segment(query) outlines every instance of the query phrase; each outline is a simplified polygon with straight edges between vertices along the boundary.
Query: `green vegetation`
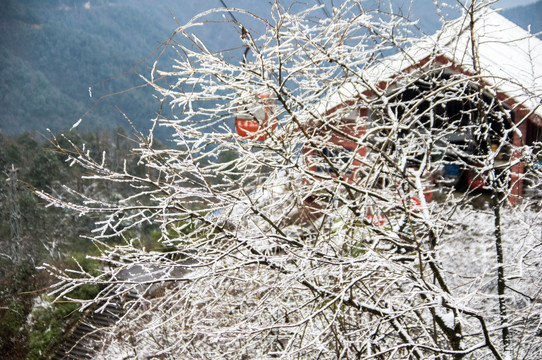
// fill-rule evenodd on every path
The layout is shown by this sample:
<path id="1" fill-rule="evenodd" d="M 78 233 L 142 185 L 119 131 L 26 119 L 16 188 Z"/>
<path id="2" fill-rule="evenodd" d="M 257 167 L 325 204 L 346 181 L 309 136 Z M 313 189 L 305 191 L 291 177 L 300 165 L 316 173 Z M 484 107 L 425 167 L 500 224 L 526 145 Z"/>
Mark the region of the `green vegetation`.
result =
<path id="1" fill-rule="evenodd" d="M 67 325 L 72 324 L 80 318 L 81 314 L 78 310 L 78 305 L 68 301 L 52 303 L 52 298 L 43 295 L 35 299 L 34 305 L 24 328 L 28 333 L 27 338 L 27 352 L 26 359 L 33 360 L 41 359 L 62 340 L 62 336 L 65 330 Z M 89 259 L 85 254 L 77 253 L 72 255 L 72 259 L 65 259 L 65 265 L 68 269 L 75 267 L 75 261 L 87 272 L 96 274 L 99 268 L 99 263 L 95 260 Z M 74 292 L 69 294 L 70 297 L 81 299 L 91 299 L 95 297 L 99 290 L 97 286 L 91 285 L 84 285 Z"/>
<path id="2" fill-rule="evenodd" d="M 100 264 L 86 255 L 99 255 L 99 248 L 79 236 L 92 230 L 90 219 L 75 217 L 53 207 L 45 211 L 40 200 L 34 195 L 33 190 L 44 190 L 55 193 L 61 193 L 63 184 L 82 192 L 88 191 L 87 185 L 81 178 L 81 170 L 76 166 L 71 167 L 64 160 L 64 155 L 58 153 L 50 143 L 34 137 L 27 132 L 15 137 L 8 137 L 0 134 L 0 165 L 5 171 L 0 174 L 0 245 L 4 252 L 0 256 L 0 353 L 7 359 L 41 359 L 61 339 L 66 327 L 81 315 L 76 304 L 68 302 L 49 303 L 52 299 L 46 297 L 46 290 L 53 280 L 50 274 L 37 268 L 44 262 L 52 264 L 60 268 L 76 268 L 76 262 L 86 271 L 95 276 Z M 104 131 L 81 135 L 69 132 L 69 141 L 80 146 L 85 143 L 96 155 L 106 151 L 108 163 L 116 167 L 127 161 L 128 169 L 137 169 L 137 159 L 130 151 L 133 144 L 122 127 L 113 132 Z M 141 246 L 149 248 L 160 248 L 153 228 L 143 228 L 133 232 L 133 236 L 140 239 Z M 92 299 L 99 289 L 92 285 L 85 285 L 69 296 L 81 299 Z M 7 178 L 14 172 L 10 169 L 15 169 L 18 180 L 15 190 Z M 17 241 L 17 261 L 9 250 L 13 241 Z M 113 196 L 122 190 L 108 187 L 104 196 Z M 13 234 L 13 224 L 18 221 L 19 234 Z M 66 146 L 68 139 L 57 137 L 60 143 Z M 20 213 L 17 221 L 14 217 L 14 208 Z M 113 238 L 112 242 L 123 241 Z"/>
<path id="3" fill-rule="evenodd" d="M 44 2 L 7 0 L 0 5 L 0 58 L 0 102 L 2 109 L 0 116 L 0 131 L 9 135 L 35 130 L 43 132 L 48 128 L 55 132 L 67 129 L 94 106 L 80 126 L 85 130 L 112 129 L 120 125 L 126 126 L 119 114 L 115 115 L 113 106 L 117 106 L 129 116 L 136 125 L 147 128 L 146 122 L 153 117 L 158 104 L 152 97 L 150 88 L 138 89 L 125 94 L 107 98 L 96 104 L 100 97 L 130 89 L 144 83 L 132 70 L 148 74 L 147 63 L 138 64 L 153 52 L 162 41 L 168 38 L 174 28 L 172 19 L 168 24 L 148 16 L 141 7 L 125 1 L 92 2 L 93 6 L 86 11 L 83 2 L 61 1 L 50 1 Z M 92 85 L 92 99 L 89 95 L 89 89 Z"/>

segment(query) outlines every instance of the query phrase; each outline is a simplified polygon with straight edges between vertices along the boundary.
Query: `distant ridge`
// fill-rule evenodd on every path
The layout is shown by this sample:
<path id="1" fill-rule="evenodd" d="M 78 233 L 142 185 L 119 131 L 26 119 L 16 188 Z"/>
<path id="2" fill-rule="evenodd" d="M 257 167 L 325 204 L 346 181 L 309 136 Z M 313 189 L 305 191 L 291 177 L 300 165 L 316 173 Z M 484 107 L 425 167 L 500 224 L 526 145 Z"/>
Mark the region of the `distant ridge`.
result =
<path id="1" fill-rule="evenodd" d="M 540 0 L 537 2 L 529 5 L 516 7 L 508 9 L 502 11 L 502 15 L 503 15 L 513 22 L 528 30 L 530 25 L 530 32 L 537 35 L 538 37 L 542 38 L 542 0 Z"/>
<path id="2" fill-rule="evenodd" d="M 86 113 L 78 130 L 114 129 L 119 126 L 129 127 L 127 123 L 115 108 L 122 110 L 141 131 L 148 129 L 159 105 L 153 97 L 152 89 L 146 88 L 107 98 L 95 106 L 101 96 L 123 91 L 144 83 L 135 73 L 124 74 L 138 65 L 137 71 L 145 76 L 149 73 L 150 61 L 140 63 L 174 32 L 177 25 L 171 14 L 172 12 L 180 23 L 185 23 L 197 13 L 221 5 L 218 0 L 196 1 L 164 0 L 90 0 L 86 2 L 69 0 L 2 0 L 0 4 L 0 110 L 0 132 L 7 135 L 17 135 L 27 131 L 44 133 L 48 127 L 54 132 L 67 131 Z M 405 5 L 409 0 L 392 0 L 393 9 L 408 17 L 419 20 L 419 25 L 424 34 L 432 34 L 442 26 L 432 0 L 415 0 L 412 5 Z M 505 10 L 502 14 L 525 29 L 531 23 L 531 32 L 542 32 L 542 0 L 531 5 Z M 233 26 L 232 33 L 216 30 L 220 23 L 197 28 L 198 36 L 212 48 L 235 48 L 241 44 Z M 225 0 L 227 5 L 252 10 L 265 17 L 267 10 L 252 0 Z M 283 0 L 286 7 L 292 4 L 295 12 L 302 6 L 316 5 L 316 0 L 299 1 Z M 459 14 L 450 7 L 442 5 L 440 10 L 451 20 Z M 385 6 L 374 0 L 363 3 L 368 7 Z M 167 62 L 171 58 L 167 53 L 163 58 Z M 330 0 L 322 0 L 329 8 Z M 455 0 L 444 0 L 452 5 Z"/>

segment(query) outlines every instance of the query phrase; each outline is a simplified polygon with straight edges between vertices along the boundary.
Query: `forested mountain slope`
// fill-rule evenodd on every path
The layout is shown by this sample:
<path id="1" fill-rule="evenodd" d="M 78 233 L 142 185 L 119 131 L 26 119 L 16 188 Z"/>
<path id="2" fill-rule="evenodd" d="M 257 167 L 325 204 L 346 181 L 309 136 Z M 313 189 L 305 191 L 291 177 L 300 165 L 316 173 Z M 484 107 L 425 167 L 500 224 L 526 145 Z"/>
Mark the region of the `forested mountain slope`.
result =
<path id="1" fill-rule="evenodd" d="M 173 26 L 146 14 L 142 8 L 138 8 L 135 1 L 94 2 L 90 9 L 85 9 L 83 2 L 61 1 L 7 1 L 0 3 L 0 65 L 0 102 L 2 110 L 0 114 L 0 130 L 8 135 L 30 130 L 44 131 L 47 127 L 54 131 L 66 129 L 91 108 L 99 97 L 113 92 L 125 90 L 142 83 L 135 74 L 128 74 L 112 81 L 100 82 L 120 75 L 132 69 L 158 46 L 160 40 L 167 39 Z M 128 96 L 117 96 L 106 100 L 89 113 L 86 124 L 89 128 L 117 126 L 113 122 L 120 118 L 111 110 L 114 103 L 138 123 L 150 118 L 155 107 L 149 91 L 131 91 Z M 89 87 L 97 83 L 101 83 L 93 87 L 93 98 L 89 97 Z M 143 65 L 137 69 L 144 72 Z"/>
<path id="2" fill-rule="evenodd" d="M 538 33 L 542 32 L 542 1 L 538 1 L 534 3 L 529 5 L 511 8 L 503 11 L 503 15 L 512 21 L 518 24 L 526 29 L 530 29 L 531 33 Z"/>
<path id="3" fill-rule="evenodd" d="M 183 24 L 200 11 L 223 6 L 219 0 L 193 1 L 163 0 L 159 1 L 139 0 L 49 0 L 5 0 L 0 3 L 0 128 L 2 134 L 13 135 L 28 131 L 45 132 L 48 127 L 54 132 L 67 130 L 83 116 L 81 127 L 83 131 L 129 125 L 114 106 L 124 112 L 139 129 L 147 129 L 159 106 L 150 88 L 141 88 L 114 96 L 106 96 L 145 84 L 137 73 L 147 76 L 157 47 L 171 35 L 177 26 L 173 15 Z M 392 10 L 419 21 L 419 25 L 424 33 L 432 33 L 442 26 L 432 0 L 417 0 L 411 5 L 407 0 L 393 0 Z M 208 23 L 198 29 L 197 35 L 218 49 L 240 47 L 239 36 L 233 27 L 230 33 L 218 32 L 214 24 Z M 268 17 L 269 2 L 244 0 L 226 0 L 229 7 L 245 8 Z M 538 22 L 520 14 L 526 8 L 505 12 L 512 18 L 525 24 Z M 303 7 L 317 5 L 316 0 L 303 3 L 288 0 L 281 2 L 296 12 Z M 440 12 L 452 18 L 458 13 L 449 6 L 440 6 Z M 385 5 L 368 1 L 365 6 L 367 11 Z M 236 14 L 239 20 L 255 26 L 255 20 Z M 331 2 L 327 0 L 325 9 L 320 14 L 324 16 L 331 14 Z M 215 18 L 220 21 L 229 21 L 229 13 Z M 534 18 L 538 11 L 525 12 Z M 167 63 L 172 53 L 163 56 Z M 92 98 L 89 90 L 92 86 Z"/>

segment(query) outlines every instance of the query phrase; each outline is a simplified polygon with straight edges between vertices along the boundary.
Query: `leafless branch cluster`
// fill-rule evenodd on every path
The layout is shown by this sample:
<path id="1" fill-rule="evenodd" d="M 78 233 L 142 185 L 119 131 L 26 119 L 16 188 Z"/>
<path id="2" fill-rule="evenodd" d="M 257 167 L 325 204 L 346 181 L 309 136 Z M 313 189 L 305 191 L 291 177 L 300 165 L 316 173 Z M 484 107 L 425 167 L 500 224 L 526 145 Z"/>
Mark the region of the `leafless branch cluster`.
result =
<path id="1" fill-rule="evenodd" d="M 523 92 L 516 106 L 498 94 L 503 84 L 525 91 L 520 81 L 486 73 L 480 60 L 477 26 L 487 16 L 496 16 L 477 1 L 465 8 L 463 19 L 447 24 L 440 36 L 420 39 L 413 36 L 415 25 L 389 13 L 364 11 L 362 1 L 351 0 L 336 8 L 328 20 L 315 17 L 315 8 L 294 14 L 276 1 L 269 20 L 236 9 L 240 16 L 253 16 L 260 26 L 254 30 L 227 18 L 223 26 L 237 27 L 243 44 L 243 61 L 228 52 L 211 51 L 190 32 L 223 9 L 199 15 L 180 28 L 168 44 L 178 50 L 175 68 L 161 71 L 157 61 L 149 82 L 178 115 L 172 118 L 156 117 L 154 126 L 170 127 L 173 135 L 167 149 L 155 148 L 152 134 L 138 134 L 140 162 L 148 168 L 146 175 L 113 170 L 81 148 L 63 149 L 71 161 L 87 169 L 90 179 L 125 184 L 133 192 L 120 199 L 93 198 L 92 194 L 74 194 L 80 200 L 66 201 L 41 193 L 51 204 L 98 217 L 92 238 L 102 251 L 103 270 L 96 276 L 80 270 L 65 272 L 50 267 L 59 280 L 51 292 L 61 298 L 83 284 L 99 284 L 102 290 L 96 300 L 81 302 L 83 307 L 130 293 L 138 293 L 104 346 L 102 357 L 225 359 L 301 358 L 308 359 L 459 359 L 463 358 L 536 359 L 542 355 L 541 327 L 540 218 L 526 196 L 520 201 L 518 190 L 539 184 L 537 142 L 526 143 L 520 135 L 539 108 L 528 106 L 540 96 L 535 87 Z M 138 226 L 149 224 L 160 229 L 161 251 L 142 249 L 135 238 Z M 257 122 L 256 132 L 241 137 L 232 127 L 233 117 Z M 449 47 L 463 54 L 463 64 L 440 60 Z M 123 238 L 122 245 L 112 245 L 111 238 Z"/>

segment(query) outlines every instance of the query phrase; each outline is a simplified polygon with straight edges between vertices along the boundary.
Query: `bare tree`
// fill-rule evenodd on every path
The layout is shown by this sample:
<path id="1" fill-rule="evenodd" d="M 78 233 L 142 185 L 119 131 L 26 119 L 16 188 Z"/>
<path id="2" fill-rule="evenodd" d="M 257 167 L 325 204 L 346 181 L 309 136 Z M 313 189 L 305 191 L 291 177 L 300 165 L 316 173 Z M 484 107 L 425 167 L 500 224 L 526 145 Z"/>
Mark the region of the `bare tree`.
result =
<path id="1" fill-rule="evenodd" d="M 61 298 L 83 284 L 99 284 L 102 289 L 96 300 L 80 301 L 83 307 L 131 293 L 137 295 L 105 343 L 102 356 L 212 359 L 256 358 L 383 359 L 540 358 L 542 351 L 540 339 L 540 219 L 526 197 L 519 206 L 518 191 L 528 176 L 534 185 L 540 178 L 534 162 L 537 145 L 522 142 L 521 131 L 538 111 L 540 89 L 488 72 L 480 58 L 481 43 L 491 32 L 490 20 L 499 17 L 477 1 L 464 8 L 464 18 L 446 24 L 438 35 L 421 39 L 415 36 L 415 25 L 390 12 L 366 11 L 360 1 L 351 0 L 334 9 L 328 20 L 316 17 L 317 7 L 295 13 L 275 1 L 269 21 L 239 9 L 223 25 L 237 28 L 243 44 L 241 61 L 227 52 L 210 51 L 190 30 L 226 10 L 213 10 L 190 19 L 166 45 L 178 50 L 174 69 L 161 71 L 158 60 L 148 81 L 178 116 L 169 119 L 158 115 L 152 127 L 167 127 L 173 132 L 171 148 L 156 149 L 152 132 L 138 135 L 140 160 L 148 170 L 146 174 L 112 171 L 103 160 L 91 158 L 85 148 L 63 149 L 71 162 L 87 169 L 89 179 L 129 185 L 133 193 L 117 201 L 74 193 L 80 200 L 68 201 L 39 193 L 52 204 L 99 217 L 92 239 L 102 251 L 103 270 L 97 277 L 78 269 L 67 272 L 48 267 L 60 279 L 51 292 Z M 134 233 L 143 224 L 160 227 L 160 244 L 168 251 L 153 251 L 140 247 Z M 237 21 L 250 16 L 261 26 L 254 30 Z M 513 99 L 499 96 L 502 87 L 516 91 Z M 451 50 L 465 61 L 442 59 Z M 490 195 L 489 205 L 483 205 L 483 187 Z M 122 237 L 122 245 L 110 244 L 109 239 Z M 236 132 L 231 125 L 233 116 L 238 120 Z"/>

